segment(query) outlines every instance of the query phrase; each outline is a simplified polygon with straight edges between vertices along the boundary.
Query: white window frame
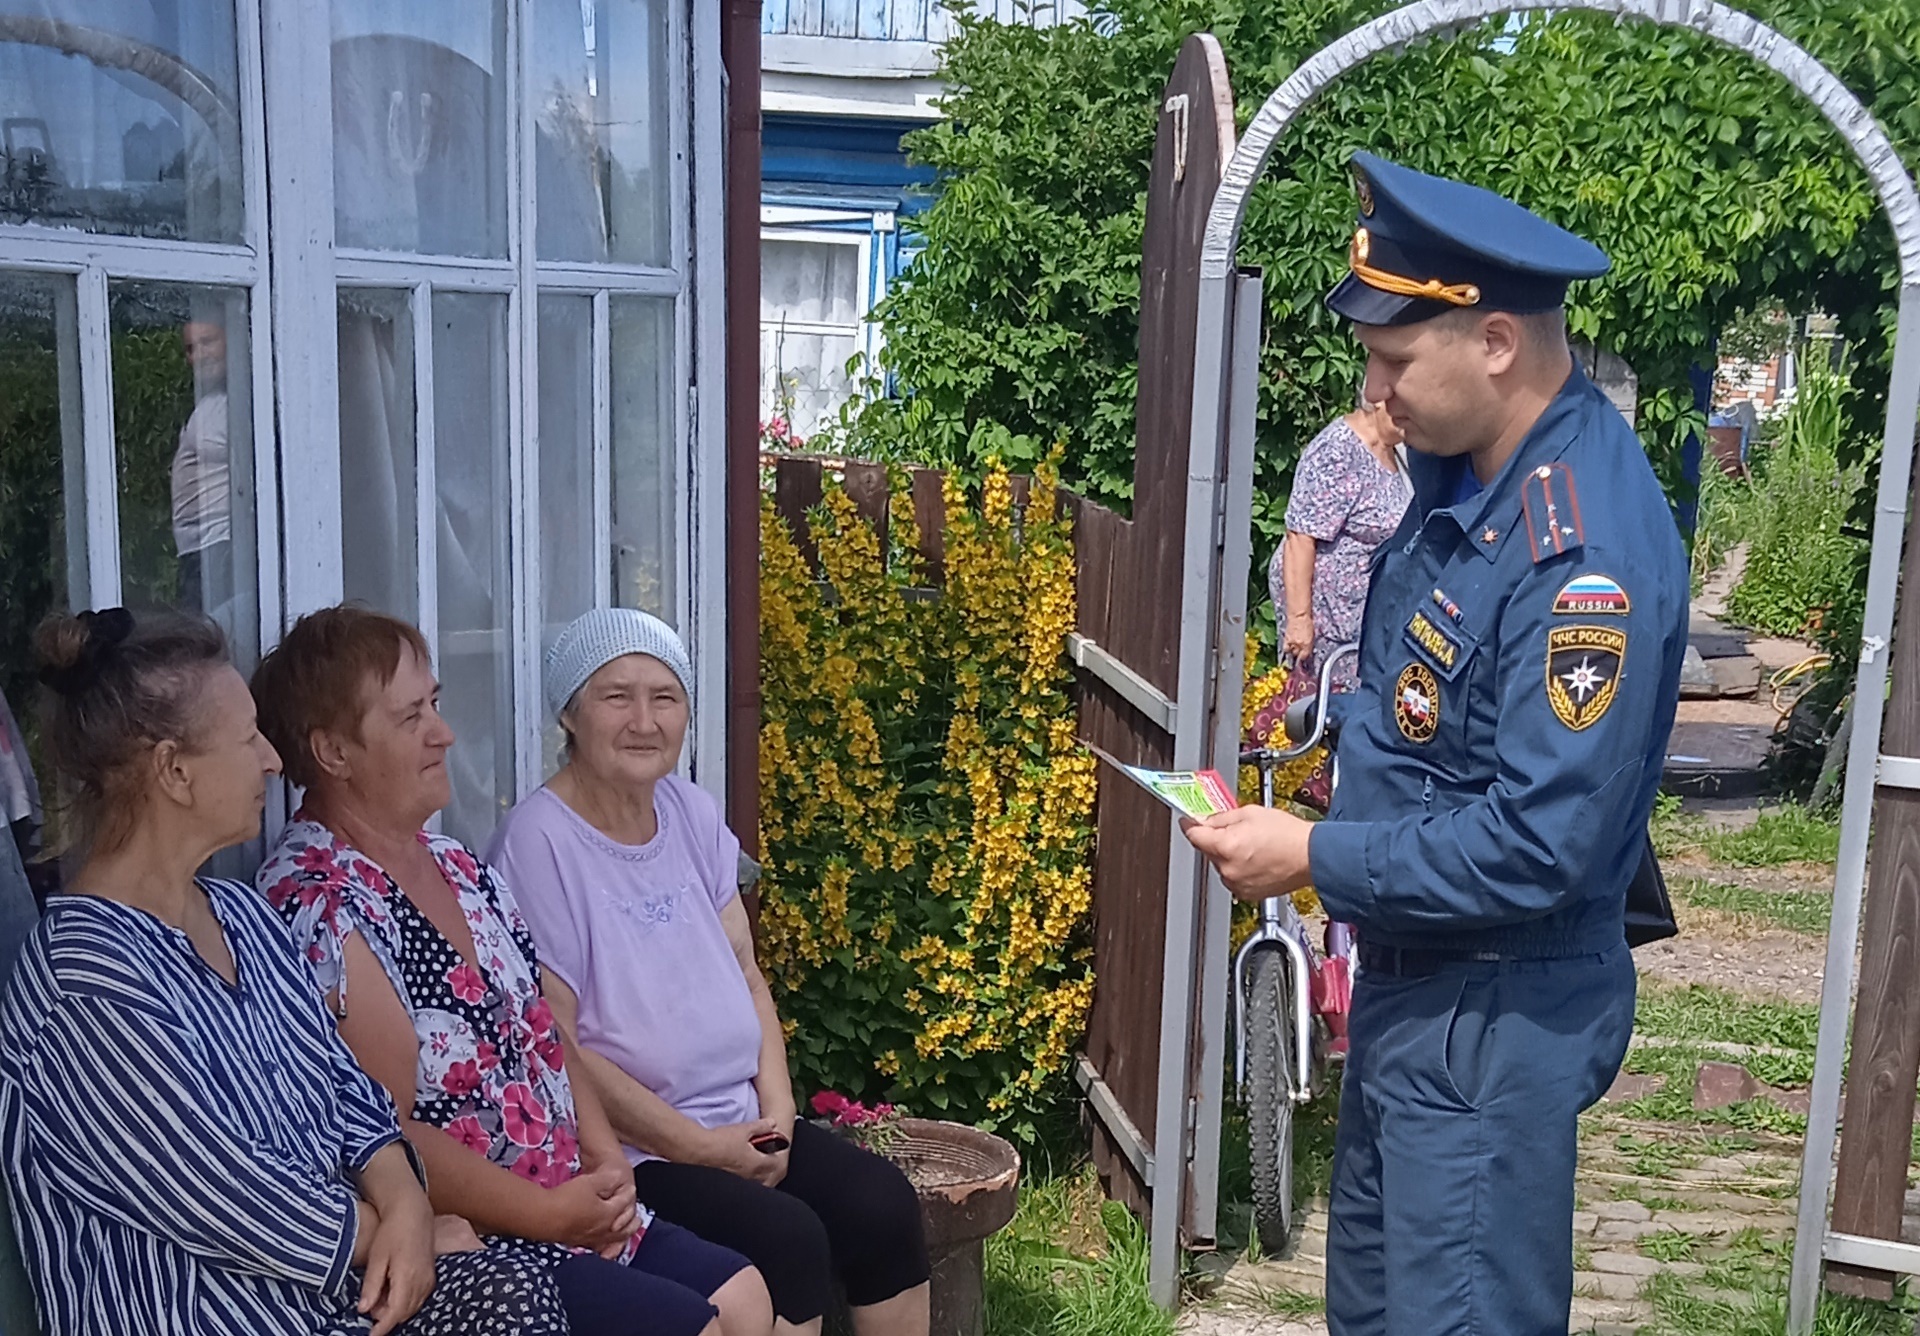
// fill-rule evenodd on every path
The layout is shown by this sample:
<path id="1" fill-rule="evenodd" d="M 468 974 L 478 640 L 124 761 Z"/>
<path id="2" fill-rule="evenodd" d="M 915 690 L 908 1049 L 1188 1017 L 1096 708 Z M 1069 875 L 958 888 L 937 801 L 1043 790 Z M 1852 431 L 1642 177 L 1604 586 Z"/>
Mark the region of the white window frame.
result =
<path id="1" fill-rule="evenodd" d="M 430 643 L 437 647 L 430 299 L 433 290 L 508 293 L 508 439 L 513 535 L 509 599 L 515 793 L 521 797 L 542 783 L 540 652 L 538 294 L 583 293 L 594 298 L 594 602 L 610 602 L 611 421 L 610 314 L 614 296 L 672 299 L 674 384 L 687 386 L 672 406 L 675 617 L 695 657 L 697 710 L 686 761 L 695 779 L 724 797 L 726 704 L 724 331 L 723 94 L 718 7 L 701 0 L 670 0 L 667 26 L 673 85 L 666 100 L 673 164 L 669 264 L 660 267 L 539 261 L 531 241 L 537 215 L 536 185 L 521 152 L 532 141 L 535 102 L 525 95 L 525 41 L 535 0 L 507 0 L 509 135 L 507 258 L 473 260 L 335 248 L 330 13 L 325 0 L 235 0 L 242 156 L 243 244 L 188 243 L 20 225 L 0 225 L 0 270 L 65 275 L 74 282 L 78 319 L 87 601 L 98 608 L 122 602 L 120 529 L 114 449 L 108 290 L 113 281 L 144 280 L 237 287 L 248 291 L 259 642 L 253 652 L 268 650 L 295 616 L 342 597 L 337 340 L 337 289 L 367 286 L 408 292 L 415 315 L 419 613 Z"/>
<path id="2" fill-rule="evenodd" d="M 237 647 L 258 655 L 277 640 L 282 619 L 278 474 L 273 415 L 272 295 L 267 254 L 268 191 L 264 130 L 260 0 L 234 0 L 241 129 L 240 185 L 244 220 L 240 245 L 183 242 L 86 232 L 76 228 L 0 224 L 0 271 L 64 276 L 74 282 L 81 400 L 82 492 L 78 511 L 84 518 L 87 565 L 84 588 L 73 588 L 73 575 L 63 596 L 81 607 L 108 608 L 124 602 L 110 335 L 110 284 L 143 281 L 237 288 L 247 292 L 253 485 L 258 619 L 258 643 Z"/>
<path id="3" fill-rule="evenodd" d="M 355 287 L 407 291 L 414 316 L 416 495 L 419 530 L 418 605 L 423 632 L 438 651 L 430 301 L 435 290 L 507 294 L 510 356 L 507 391 L 511 535 L 509 610 L 514 792 L 523 797 L 543 782 L 541 663 L 538 341 L 539 298 L 543 293 L 585 295 L 594 299 L 593 522 L 595 606 L 610 603 L 611 428 L 610 305 L 616 296 L 672 299 L 674 382 L 688 387 L 670 410 L 676 512 L 670 540 L 676 600 L 672 613 L 699 664 L 695 695 L 707 703 L 695 716 L 686 762 L 696 780 L 723 795 L 725 770 L 724 395 L 693 392 L 702 380 L 720 384 L 724 366 L 724 313 L 719 309 L 724 222 L 717 207 L 696 211 L 692 201 L 722 199 L 719 14 L 701 0 L 670 0 L 667 27 L 672 85 L 666 100 L 673 171 L 668 264 L 659 266 L 541 261 L 534 243 L 539 188 L 524 151 L 533 141 L 537 107 L 526 91 L 527 42 L 535 0 L 507 0 L 508 230 L 506 258 L 473 259 L 336 248 L 333 231 L 330 17 L 324 0 L 259 0 L 269 11 L 265 42 L 275 71 L 267 119 L 297 151 L 276 154 L 272 196 L 280 216 L 304 221 L 273 236 L 275 267 L 298 290 L 283 296 L 283 369 L 300 368 L 300 384 L 276 384 L 283 427 L 314 444 L 286 455 L 287 618 L 342 597 L 336 290 Z"/>
<path id="4" fill-rule="evenodd" d="M 859 255 L 855 298 L 856 322 L 853 326 L 833 322 L 785 321 L 779 326 L 786 332 L 831 336 L 851 333 L 869 376 L 878 370 L 885 331 L 870 315 L 889 290 L 881 238 L 895 229 L 895 215 L 889 211 L 762 204 L 761 211 L 761 242 L 789 242 L 856 247 Z M 830 230 L 831 226 L 851 223 L 864 225 L 866 231 Z M 774 326 L 762 315 L 759 326 L 763 332 Z M 766 370 L 762 367 L 755 387 L 758 396 Z M 863 392 L 857 383 L 853 388 L 856 396 Z"/>

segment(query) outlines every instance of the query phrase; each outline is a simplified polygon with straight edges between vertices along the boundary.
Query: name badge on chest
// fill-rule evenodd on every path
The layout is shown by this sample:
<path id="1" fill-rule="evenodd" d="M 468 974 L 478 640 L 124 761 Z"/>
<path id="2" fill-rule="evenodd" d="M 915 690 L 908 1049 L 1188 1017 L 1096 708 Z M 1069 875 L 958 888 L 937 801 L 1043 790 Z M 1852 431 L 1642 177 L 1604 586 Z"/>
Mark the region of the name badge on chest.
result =
<path id="1" fill-rule="evenodd" d="M 1422 608 L 1414 611 L 1404 629 L 1404 637 L 1444 680 L 1455 681 L 1470 659 L 1478 641 L 1459 625 L 1446 622 Z"/>

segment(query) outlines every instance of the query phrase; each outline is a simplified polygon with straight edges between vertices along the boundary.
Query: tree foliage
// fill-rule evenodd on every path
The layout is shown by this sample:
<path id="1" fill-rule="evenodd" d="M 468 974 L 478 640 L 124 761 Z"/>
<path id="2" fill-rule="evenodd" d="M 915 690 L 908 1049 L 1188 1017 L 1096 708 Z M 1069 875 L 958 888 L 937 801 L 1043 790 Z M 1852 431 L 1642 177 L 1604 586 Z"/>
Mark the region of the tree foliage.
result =
<path id="1" fill-rule="evenodd" d="M 1489 186 L 1599 242 L 1615 261 L 1610 276 L 1573 292 L 1573 332 L 1623 356 L 1639 373 L 1641 435 L 1676 496 L 1681 443 L 1698 425 L 1688 371 L 1711 360 L 1714 336 L 1740 311 L 1773 305 L 1833 311 L 1870 368 L 1884 365 L 1898 263 L 1867 179 L 1836 132 L 1785 81 L 1747 58 L 1688 32 L 1565 12 L 1499 21 L 1369 62 L 1336 83 L 1283 136 L 1248 208 L 1239 259 L 1265 268 L 1266 304 L 1255 521 L 1270 543 L 1279 533 L 1293 460 L 1318 427 L 1350 406 L 1364 369 L 1357 347 L 1320 300 L 1343 271 L 1355 206 L 1346 163 L 1356 148 Z M 1042 30 L 965 19 L 945 54 L 946 120 L 912 136 L 910 150 L 940 173 L 940 196 L 921 220 L 928 247 L 882 309 L 886 367 L 903 393 L 869 406 L 852 425 L 855 447 L 974 468 L 991 455 L 1020 467 L 1067 440 L 1066 481 L 1121 506 L 1131 493 L 1141 230 L 1158 97 L 1183 39 L 1202 29 L 1220 37 L 1244 125 L 1263 97 L 1322 44 L 1390 7 L 1386 0 L 1110 0 L 1107 18 Z M 1870 105 L 1903 149 L 1920 143 L 1920 0 L 1760 0 L 1750 8 L 1822 57 Z M 1851 407 L 1871 423 L 1885 389 L 1875 383 Z"/>

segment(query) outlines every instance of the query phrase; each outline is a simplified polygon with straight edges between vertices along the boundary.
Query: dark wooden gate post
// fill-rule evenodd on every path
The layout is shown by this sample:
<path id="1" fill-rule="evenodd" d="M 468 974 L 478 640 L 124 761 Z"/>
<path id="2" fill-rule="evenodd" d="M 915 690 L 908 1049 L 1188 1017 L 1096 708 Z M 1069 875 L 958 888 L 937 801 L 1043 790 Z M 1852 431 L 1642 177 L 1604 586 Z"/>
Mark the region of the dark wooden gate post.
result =
<path id="1" fill-rule="evenodd" d="M 1223 58 L 1213 36 L 1199 33 L 1185 42 L 1163 97 L 1150 179 L 1143 253 L 1134 509 L 1129 521 L 1091 503 L 1076 503 L 1080 621 L 1072 652 L 1081 669 L 1081 736 L 1124 760 L 1161 768 L 1173 762 L 1186 547 L 1199 264 L 1206 217 L 1233 144 L 1233 106 Z M 1192 1196 L 1182 1191 L 1193 1142 L 1189 1125 L 1180 1164 L 1158 1162 L 1163 997 L 1170 916 L 1185 922 L 1196 973 L 1201 953 L 1198 905 L 1169 905 L 1168 854 L 1172 832 L 1165 809 L 1133 785 L 1105 776 L 1099 791 L 1094 889 L 1096 992 L 1087 1042 L 1076 1071 L 1095 1118 L 1095 1159 L 1110 1194 L 1141 1211 L 1157 1199 L 1187 1214 L 1190 1233 L 1212 1234 L 1215 1202 L 1210 1172 Z M 1220 1062 L 1220 1055 L 1188 1042 L 1191 1063 Z M 1215 1134 L 1200 1139 L 1217 1149 L 1218 1109 L 1211 1109 Z"/>

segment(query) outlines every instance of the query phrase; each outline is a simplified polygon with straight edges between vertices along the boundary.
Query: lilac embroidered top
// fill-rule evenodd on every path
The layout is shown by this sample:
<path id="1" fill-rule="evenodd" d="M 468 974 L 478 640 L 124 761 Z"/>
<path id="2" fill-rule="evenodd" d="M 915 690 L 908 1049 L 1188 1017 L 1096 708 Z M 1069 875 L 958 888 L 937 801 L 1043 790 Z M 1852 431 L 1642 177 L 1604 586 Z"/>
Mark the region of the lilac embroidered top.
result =
<path id="1" fill-rule="evenodd" d="M 691 1120 L 708 1128 L 748 1122 L 760 1116 L 755 1085 L 762 1035 L 751 995 L 719 916 L 737 894 L 739 846 L 713 797 L 679 776 L 667 776 L 655 788 L 657 832 L 646 845 L 623 845 L 604 835 L 545 787 L 515 807 L 494 837 L 487 859 L 514 886 L 522 913 L 531 925 L 541 962 L 575 991 L 579 1000 L 578 1038 Z M 630 1146 L 627 1155 L 636 1164 L 655 1157 Z"/>
<path id="2" fill-rule="evenodd" d="M 1307 445 L 1298 462 L 1285 519 L 1286 529 L 1316 539 L 1311 601 L 1315 643 L 1305 671 L 1317 675 L 1325 651 L 1358 640 L 1368 587 L 1372 552 L 1397 530 L 1412 495 L 1405 471 L 1386 469 L 1343 416 L 1334 420 Z M 1282 551 L 1275 551 L 1268 578 L 1282 632 L 1287 618 Z M 1335 669 L 1335 690 L 1353 690 L 1355 683 L 1355 660 L 1350 656 Z"/>

